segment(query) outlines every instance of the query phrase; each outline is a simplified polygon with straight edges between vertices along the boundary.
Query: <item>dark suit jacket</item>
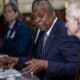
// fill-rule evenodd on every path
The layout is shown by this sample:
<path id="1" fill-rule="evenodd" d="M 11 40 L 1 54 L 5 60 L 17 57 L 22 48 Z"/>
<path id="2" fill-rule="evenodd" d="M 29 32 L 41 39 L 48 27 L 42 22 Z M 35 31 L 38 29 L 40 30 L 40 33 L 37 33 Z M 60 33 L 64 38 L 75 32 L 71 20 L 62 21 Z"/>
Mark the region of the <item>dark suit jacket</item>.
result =
<path id="1" fill-rule="evenodd" d="M 5 36 L 3 41 L 3 45 L 0 51 L 1 51 L 2 54 L 8 54 L 9 56 L 18 57 L 25 57 L 31 54 L 31 41 L 32 35 L 31 37 L 31 32 L 28 26 L 26 25 L 21 21 L 17 20 L 15 24 L 14 25 L 13 30 L 12 28 L 11 33 L 9 37 L 10 38 L 6 38 L 7 34 L 9 30 L 7 28 L 6 31 Z M 15 32 L 15 35 L 12 34 Z"/>
<path id="2" fill-rule="evenodd" d="M 75 80 L 80 80 L 80 56 L 79 54 L 78 61 L 77 67 Z"/>
<path id="3" fill-rule="evenodd" d="M 43 50 L 43 54 L 42 51 L 43 35 L 41 37 L 39 41 L 38 50 L 38 54 L 37 58 L 41 59 L 48 60 L 48 66 L 46 70 L 41 72 L 39 75 L 39 76 L 41 79 L 42 80 L 74 80 L 75 75 L 74 77 L 76 71 L 76 67 L 77 57 L 80 52 L 80 46 L 79 42 L 77 38 L 72 36 L 73 37 L 69 37 L 67 34 L 67 31 L 65 27 L 63 26 L 65 26 L 63 22 L 62 21 L 58 19 L 53 28 L 47 40 L 44 51 Z"/>

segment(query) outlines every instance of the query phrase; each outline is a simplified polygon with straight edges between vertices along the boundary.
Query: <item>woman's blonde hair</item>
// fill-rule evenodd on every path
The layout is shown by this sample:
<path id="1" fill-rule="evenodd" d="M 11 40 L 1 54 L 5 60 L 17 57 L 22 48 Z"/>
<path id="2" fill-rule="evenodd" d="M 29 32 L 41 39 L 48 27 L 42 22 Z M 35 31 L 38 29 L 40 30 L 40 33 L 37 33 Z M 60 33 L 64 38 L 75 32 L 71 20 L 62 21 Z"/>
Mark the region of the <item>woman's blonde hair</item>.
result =
<path id="1" fill-rule="evenodd" d="M 68 17 L 76 18 L 80 17 L 80 2 L 75 2 L 77 3 L 73 3 L 69 5 L 66 9 L 66 15 L 70 16 Z"/>

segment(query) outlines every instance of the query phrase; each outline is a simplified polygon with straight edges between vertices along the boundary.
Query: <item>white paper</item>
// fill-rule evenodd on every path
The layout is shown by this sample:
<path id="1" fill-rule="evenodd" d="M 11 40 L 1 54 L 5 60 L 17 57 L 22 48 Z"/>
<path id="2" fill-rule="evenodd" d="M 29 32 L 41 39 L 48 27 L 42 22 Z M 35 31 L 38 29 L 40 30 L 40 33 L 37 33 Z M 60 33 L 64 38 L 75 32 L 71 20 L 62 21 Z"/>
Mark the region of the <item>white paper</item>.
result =
<path id="1" fill-rule="evenodd" d="M 8 76 L 20 77 L 21 75 L 21 73 L 14 69 L 11 69 L 7 70 L 0 72 L 0 78 L 6 78 Z"/>

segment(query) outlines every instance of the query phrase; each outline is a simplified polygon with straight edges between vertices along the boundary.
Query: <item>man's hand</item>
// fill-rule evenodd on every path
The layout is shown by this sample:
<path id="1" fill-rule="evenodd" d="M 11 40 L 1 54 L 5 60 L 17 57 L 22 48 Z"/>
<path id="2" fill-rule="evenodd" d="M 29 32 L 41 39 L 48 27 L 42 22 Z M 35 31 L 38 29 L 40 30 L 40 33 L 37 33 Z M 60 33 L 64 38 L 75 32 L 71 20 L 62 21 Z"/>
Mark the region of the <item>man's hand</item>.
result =
<path id="1" fill-rule="evenodd" d="M 30 60 L 24 64 L 29 65 L 27 67 L 22 70 L 22 74 L 25 75 L 31 75 L 31 71 L 32 72 L 35 74 L 42 70 L 45 70 L 46 69 L 48 65 L 48 61 L 44 60 L 43 60 L 34 59 Z"/>

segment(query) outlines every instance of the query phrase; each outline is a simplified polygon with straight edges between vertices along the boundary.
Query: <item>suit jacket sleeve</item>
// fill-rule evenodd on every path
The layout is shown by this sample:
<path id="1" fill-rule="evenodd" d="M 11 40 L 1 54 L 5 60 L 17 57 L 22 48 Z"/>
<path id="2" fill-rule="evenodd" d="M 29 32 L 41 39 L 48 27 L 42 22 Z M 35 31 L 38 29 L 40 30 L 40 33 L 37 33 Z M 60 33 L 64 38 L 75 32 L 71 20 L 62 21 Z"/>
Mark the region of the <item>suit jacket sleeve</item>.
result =
<path id="1" fill-rule="evenodd" d="M 32 54 L 30 53 L 31 47 L 31 33 L 29 29 L 27 28 L 28 29 L 25 28 L 24 30 L 20 30 L 20 32 L 17 37 L 16 42 L 16 53 L 17 53 L 22 56 L 23 53 L 23 56 L 27 56 L 25 55 L 29 56 L 26 54 Z M 23 27 L 23 26 L 22 25 L 22 27 Z"/>

